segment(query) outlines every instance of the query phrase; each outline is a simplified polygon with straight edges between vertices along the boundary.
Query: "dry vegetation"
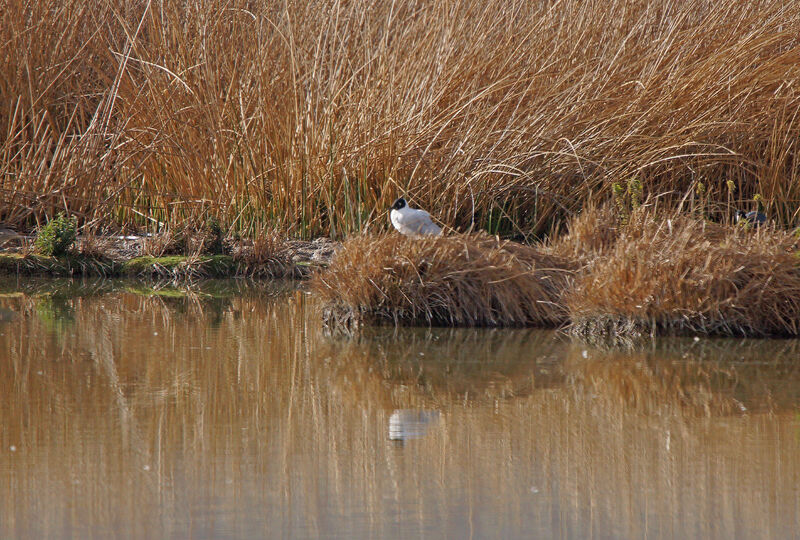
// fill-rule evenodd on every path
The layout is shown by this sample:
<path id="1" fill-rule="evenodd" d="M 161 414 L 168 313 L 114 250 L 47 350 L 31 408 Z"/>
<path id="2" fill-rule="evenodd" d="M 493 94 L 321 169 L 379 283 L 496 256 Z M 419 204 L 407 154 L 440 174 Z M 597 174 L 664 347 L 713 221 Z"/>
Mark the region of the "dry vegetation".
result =
<path id="1" fill-rule="evenodd" d="M 395 321 L 479 325 L 571 324 L 583 332 L 701 332 L 735 334 L 799 334 L 800 280 L 790 235 L 771 229 L 756 232 L 727 228 L 736 208 L 752 209 L 757 194 L 777 227 L 800 225 L 800 3 L 771 0 L 726 3 L 707 0 L 509 1 L 252 2 L 243 0 L 154 3 L 150 0 L 104 2 L 7 0 L 0 11 L 0 221 L 26 230 L 63 211 L 77 215 L 83 232 L 140 229 L 155 231 L 146 252 L 217 252 L 222 232 L 256 239 L 233 255 L 247 264 L 272 262 L 278 249 L 273 237 L 343 237 L 352 232 L 387 228 L 386 207 L 401 192 L 456 230 L 477 229 L 524 238 L 560 230 L 568 221 L 568 235 L 546 246 L 524 247 L 477 235 L 418 241 L 389 237 L 374 242 L 358 236 L 349 241 L 327 275 L 317 277 L 320 290 L 356 311 Z M 624 217 L 604 203 L 618 196 L 627 185 L 626 205 L 650 196 L 664 211 L 690 210 L 694 217 L 662 218 L 652 211 Z M 222 228 L 212 235 L 186 236 L 186 224 L 201 229 L 211 221 Z"/>
<path id="2" fill-rule="evenodd" d="M 452 1 L 254 2 L 239 0 L 154 3 L 150 1 L 6 0 L 0 10 L 0 220 L 24 229 L 64 209 L 79 215 L 81 224 L 117 227 L 170 225 L 214 215 L 222 224 L 247 234 L 271 226 L 293 236 L 339 235 L 387 223 L 381 213 L 398 193 L 409 193 L 413 202 L 434 209 L 437 219 L 456 228 L 474 225 L 495 232 L 525 235 L 546 232 L 588 201 L 609 199 L 612 183 L 638 177 L 646 194 L 673 194 L 675 201 L 688 194 L 710 214 L 725 219 L 736 205 L 761 193 L 772 217 L 786 225 L 798 225 L 800 105 L 800 3 L 771 0 L 732 2 L 673 0 L 560 1 Z"/>
<path id="3" fill-rule="evenodd" d="M 368 322 L 391 321 L 404 324 L 431 324 L 453 326 L 510 326 L 557 325 L 567 320 L 561 297 L 572 271 L 568 261 L 528 246 L 499 240 L 484 234 L 416 239 L 395 235 L 379 237 L 359 236 L 346 241 L 334 257 L 331 266 L 324 272 L 314 276 L 313 286 L 322 297 L 341 310 L 328 312 L 328 317 L 334 316 L 358 323 L 362 317 Z M 335 324 L 342 321 L 328 321 Z"/>
<path id="4" fill-rule="evenodd" d="M 554 326 L 568 321 L 573 332 L 589 336 L 608 335 L 702 334 L 748 336 L 800 336 L 800 261 L 797 236 L 768 226 L 760 228 L 718 225 L 684 214 L 661 214 L 646 205 L 635 210 L 623 220 L 607 206 L 584 211 L 568 223 L 568 233 L 548 245 L 526 246 L 481 234 L 412 239 L 396 235 L 379 237 L 357 236 L 344 243 L 328 269 L 315 277 L 314 285 L 330 306 L 326 312 L 327 324 L 351 329 L 362 322 L 387 321 L 404 324 L 435 324 L 467 326 Z"/>
<path id="5" fill-rule="evenodd" d="M 629 224 L 619 228 L 619 235 L 613 245 L 597 252 L 566 299 L 574 332 L 592 334 L 691 333 L 737 335 L 800 335 L 800 260 L 797 255 L 797 238 L 791 234 L 768 227 L 755 230 L 744 227 L 724 227 L 683 215 L 660 219 L 651 212 L 640 211 L 633 215 Z M 565 243 L 567 249 L 574 249 L 570 238 Z M 556 243 L 554 251 L 559 252 L 560 245 Z"/>

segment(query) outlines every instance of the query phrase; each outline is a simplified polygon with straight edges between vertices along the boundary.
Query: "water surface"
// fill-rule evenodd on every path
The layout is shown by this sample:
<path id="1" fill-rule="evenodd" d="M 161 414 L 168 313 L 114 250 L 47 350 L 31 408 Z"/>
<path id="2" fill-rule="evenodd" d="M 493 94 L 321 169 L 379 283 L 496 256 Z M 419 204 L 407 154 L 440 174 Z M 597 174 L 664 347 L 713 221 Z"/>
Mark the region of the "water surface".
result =
<path id="1" fill-rule="evenodd" d="M 668 339 L 625 345 L 590 345 L 541 330 L 371 329 L 356 338 L 326 336 L 320 327 L 319 307 L 312 297 L 290 285 L 256 286 L 237 281 L 204 283 L 189 291 L 124 282 L 68 282 L 25 280 L 0 283 L 0 538 L 84 537 L 211 538 L 386 538 L 409 537 L 496 538 L 618 538 L 623 537 L 788 538 L 800 531 L 800 343 L 796 340 L 718 340 Z"/>

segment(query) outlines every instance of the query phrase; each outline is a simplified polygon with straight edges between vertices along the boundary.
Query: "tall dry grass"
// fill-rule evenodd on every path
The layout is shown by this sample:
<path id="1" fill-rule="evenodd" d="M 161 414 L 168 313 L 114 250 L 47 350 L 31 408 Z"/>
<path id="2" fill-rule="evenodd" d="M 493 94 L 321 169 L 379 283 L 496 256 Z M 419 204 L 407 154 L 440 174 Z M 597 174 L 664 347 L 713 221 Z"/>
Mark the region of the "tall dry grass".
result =
<path id="1" fill-rule="evenodd" d="M 299 236 L 333 235 L 387 225 L 383 211 L 400 192 L 433 211 L 439 220 L 455 227 L 476 226 L 520 236 L 546 231 L 587 201 L 607 198 L 612 183 L 637 176 L 647 193 L 693 194 L 709 213 L 726 216 L 758 192 L 780 224 L 800 223 L 800 166 L 796 144 L 800 130 L 800 3 L 772 0 L 730 3 L 680 0 L 585 2 L 580 0 L 488 3 L 477 0 L 266 2 L 206 0 L 201 2 L 6 0 L 0 10 L 0 221 L 27 227 L 64 208 L 79 215 L 84 223 L 105 226 L 171 225 L 212 215 L 228 226 L 251 232 L 268 225 Z"/>

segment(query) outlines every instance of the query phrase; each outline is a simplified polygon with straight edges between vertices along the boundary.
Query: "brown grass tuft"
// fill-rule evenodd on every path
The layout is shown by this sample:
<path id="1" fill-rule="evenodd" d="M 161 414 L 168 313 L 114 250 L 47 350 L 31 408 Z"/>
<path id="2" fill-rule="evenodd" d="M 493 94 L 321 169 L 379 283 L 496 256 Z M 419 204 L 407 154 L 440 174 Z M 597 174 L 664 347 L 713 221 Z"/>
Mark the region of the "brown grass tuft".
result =
<path id="1" fill-rule="evenodd" d="M 795 251 L 795 239 L 791 234 L 766 228 L 755 231 L 741 227 L 724 227 L 685 216 L 661 218 L 651 213 L 641 213 L 622 229 L 612 249 L 600 256 L 585 270 L 566 300 L 574 332 L 582 334 L 648 334 L 697 333 L 717 335 L 798 335 L 800 331 L 800 261 Z"/>
<path id="2" fill-rule="evenodd" d="M 180 231 L 174 231 L 168 228 L 168 230 L 144 237 L 142 241 L 142 253 L 149 256 L 156 257 L 160 257 L 168 255 L 184 254 L 188 252 L 184 234 Z"/>
<path id="3" fill-rule="evenodd" d="M 598 256 L 607 252 L 612 249 L 620 233 L 622 225 L 614 208 L 609 202 L 600 206 L 590 205 L 567 222 L 567 232 L 553 241 L 548 247 L 551 252 L 562 257 L 586 263 Z"/>
<path id="4" fill-rule="evenodd" d="M 392 321 L 396 323 L 459 326 L 508 326 L 557 325 L 566 321 L 566 310 L 561 298 L 574 269 L 566 260 L 531 247 L 499 240 L 485 234 L 425 238 L 410 238 L 398 235 L 378 236 L 358 236 L 346 241 L 334 257 L 328 270 L 314 277 L 313 286 L 338 312 L 365 318 L 370 321 Z"/>
<path id="5" fill-rule="evenodd" d="M 77 253 L 85 257 L 100 259 L 110 259 L 117 251 L 115 243 L 110 237 L 106 236 L 91 234 L 84 234 L 76 240 Z"/>
<path id="6" fill-rule="evenodd" d="M 398 235 L 378 237 L 356 237 L 345 243 L 327 271 L 315 276 L 315 287 L 329 303 L 324 315 L 327 325 L 350 332 L 363 322 L 390 321 L 405 324 L 489 326 L 558 325 L 569 319 L 573 333 L 604 339 L 662 334 L 694 334 L 744 336 L 795 336 L 800 334 L 800 261 L 797 237 L 769 226 L 758 229 L 712 223 L 687 214 L 662 215 L 646 205 L 635 209 L 621 223 L 611 206 L 588 209 L 569 222 L 567 234 L 545 247 L 532 247 L 500 240 L 483 234 L 412 240 Z"/>
<path id="7" fill-rule="evenodd" d="M 290 249 L 286 238 L 275 230 L 259 231 L 252 240 L 239 240 L 232 243 L 231 251 L 233 258 L 240 267 L 247 268 L 247 275 L 254 277 L 277 278 L 294 278 L 307 277 L 304 271 L 292 263 Z"/>

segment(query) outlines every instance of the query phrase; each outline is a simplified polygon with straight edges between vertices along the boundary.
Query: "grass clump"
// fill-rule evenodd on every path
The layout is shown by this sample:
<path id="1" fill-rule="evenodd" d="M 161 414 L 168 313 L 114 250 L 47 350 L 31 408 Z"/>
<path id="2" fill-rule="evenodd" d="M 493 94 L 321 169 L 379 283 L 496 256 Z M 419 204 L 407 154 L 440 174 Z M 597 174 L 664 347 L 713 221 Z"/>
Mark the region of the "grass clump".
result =
<path id="1" fill-rule="evenodd" d="M 225 244 L 224 246 L 225 235 L 221 225 L 217 219 L 211 216 L 207 221 L 203 229 L 204 235 L 202 245 L 202 249 L 204 253 L 212 255 L 220 255 L 225 253 Z"/>
<path id="2" fill-rule="evenodd" d="M 142 246 L 143 253 L 155 257 L 183 254 L 202 255 L 219 255 L 224 254 L 228 251 L 225 241 L 225 233 L 218 220 L 212 217 L 204 222 L 198 221 L 193 224 L 183 223 L 178 226 L 166 229 L 158 233 L 145 237 Z"/>
<path id="3" fill-rule="evenodd" d="M 277 231 L 273 229 L 258 232 L 254 238 L 247 240 L 241 239 L 235 242 L 231 250 L 233 259 L 245 270 L 246 275 L 251 277 L 270 278 L 297 278 L 308 277 L 309 270 L 299 268 L 292 260 L 291 250 L 287 239 Z"/>
<path id="4" fill-rule="evenodd" d="M 61 213 L 55 218 L 51 220 L 38 231 L 34 244 L 38 253 L 47 256 L 61 257 L 67 255 L 69 251 L 72 247 L 77 235 L 77 221 L 74 216 L 68 217 Z"/>
<path id="5" fill-rule="evenodd" d="M 582 264 L 588 264 L 600 255 L 606 253 L 614 246 L 623 226 L 619 218 L 619 214 L 611 204 L 607 203 L 599 206 L 591 205 L 571 218 L 566 225 L 567 233 L 553 240 L 548 250 L 558 256 L 570 259 Z"/>
<path id="6" fill-rule="evenodd" d="M 755 231 L 734 227 L 725 227 L 684 215 L 661 217 L 652 212 L 642 212 L 632 215 L 630 224 L 622 228 L 612 246 L 584 267 L 574 289 L 569 292 L 566 299 L 573 332 L 586 335 L 697 334 L 747 336 L 781 335 L 794 336 L 800 334 L 800 261 L 795 253 L 796 241 L 791 234 L 765 227 Z"/>
<path id="7" fill-rule="evenodd" d="M 800 260 L 796 235 L 767 226 L 755 229 L 709 222 L 693 214 L 659 213 L 648 204 L 631 206 L 623 221 L 614 202 L 579 213 L 567 224 L 568 233 L 545 246 L 531 247 L 480 234 L 414 239 L 401 236 L 356 237 L 344 243 L 327 270 L 314 277 L 314 287 L 329 303 L 324 315 L 329 326 L 341 326 L 350 331 L 362 323 L 428 324 L 454 326 L 553 326 L 569 321 L 572 333 L 594 337 L 627 337 L 662 334 L 691 334 L 741 336 L 800 336 Z"/>
<path id="8" fill-rule="evenodd" d="M 567 313 L 561 298 L 572 273 L 572 267 L 566 260 L 535 248 L 500 240 L 484 234 L 423 238 L 410 238 L 398 235 L 378 236 L 357 236 L 345 242 L 335 255 L 329 268 L 313 277 L 313 287 L 329 304 L 328 316 L 351 322 L 393 322 L 397 324 L 421 324 L 455 326 L 510 326 L 557 325 L 565 322 Z"/>

